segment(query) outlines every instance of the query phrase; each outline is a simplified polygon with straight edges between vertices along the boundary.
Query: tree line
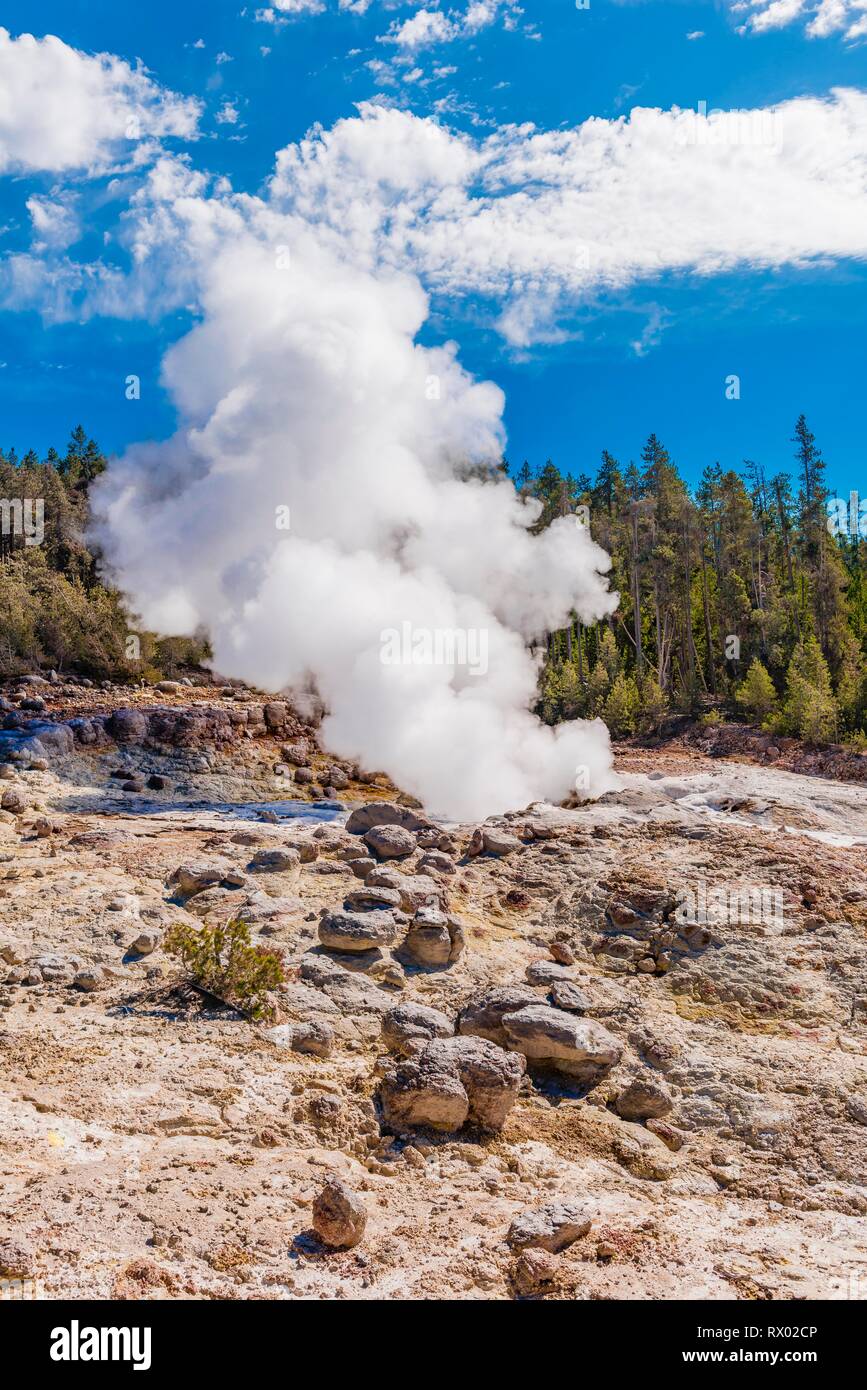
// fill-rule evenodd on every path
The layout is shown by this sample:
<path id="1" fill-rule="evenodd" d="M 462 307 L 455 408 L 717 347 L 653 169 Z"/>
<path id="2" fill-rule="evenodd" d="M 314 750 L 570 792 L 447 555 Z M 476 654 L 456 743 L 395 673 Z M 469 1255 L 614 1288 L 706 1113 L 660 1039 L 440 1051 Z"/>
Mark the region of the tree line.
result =
<path id="1" fill-rule="evenodd" d="M 549 634 L 539 690 L 539 713 L 551 724 L 570 718 L 602 716 L 616 737 L 658 729 L 668 714 L 700 715 L 708 722 L 736 716 L 776 732 L 819 742 L 844 740 L 867 745 L 867 544 L 862 537 L 829 528 L 825 461 L 803 415 L 798 417 L 793 438 L 794 471 L 769 477 L 761 463 L 747 459 L 740 471 L 709 465 L 694 491 L 687 486 L 661 440 L 651 434 L 636 462 L 623 466 L 605 450 L 595 479 L 563 473 L 549 460 L 536 475 L 526 462 L 513 479 L 519 492 L 540 502 L 539 530 L 558 517 L 588 509 L 591 535 L 612 557 L 611 583 L 621 593 L 618 613 L 587 630 L 576 618 L 567 629 Z"/>
<path id="2" fill-rule="evenodd" d="M 611 582 L 621 595 L 617 613 L 588 629 L 576 617 L 566 629 L 549 633 L 539 684 L 538 712 L 549 724 L 578 717 L 603 717 L 616 738 L 658 729 L 669 715 L 689 714 L 710 722 L 731 716 L 816 742 L 843 740 L 867 747 L 867 540 L 829 528 L 825 460 L 802 414 L 794 427 L 792 472 L 768 477 L 762 464 L 747 459 L 740 471 L 707 466 L 696 489 L 689 489 L 660 439 L 651 434 L 637 462 L 624 466 L 604 450 L 595 479 L 561 472 L 550 460 L 535 474 L 526 461 L 512 478 L 518 492 L 539 502 L 538 532 L 566 514 L 588 516 L 591 535 L 612 556 Z M 0 543 L 0 676 L 49 667 L 101 679 L 157 679 L 208 659 L 207 637 L 167 638 L 143 630 L 119 593 L 100 576 L 99 556 L 87 538 L 90 487 L 108 465 L 99 445 L 78 425 L 62 455 L 52 448 L 45 457 L 0 450 L 0 501 L 5 502 Z M 11 503 L 44 499 L 44 534 L 32 545 L 15 525 Z"/>
<path id="3" fill-rule="evenodd" d="M 80 425 L 75 428 L 63 455 L 51 447 L 43 460 L 31 449 L 20 458 L 14 448 L 0 452 L 0 677 L 51 668 L 96 679 L 159 679 L 188 663 L 195 664 L 207 656 L 207 644 L 200 639 L 164 638 L 143 630 L 117 590 L 100 579 L 98 553 L 87 540 L 90 486 L 108 466 L 100 447 Z M 41 500 L 40 516 L 45 518 L 38 535 L 27 535 L 27 520 L 35 500 Z"/>

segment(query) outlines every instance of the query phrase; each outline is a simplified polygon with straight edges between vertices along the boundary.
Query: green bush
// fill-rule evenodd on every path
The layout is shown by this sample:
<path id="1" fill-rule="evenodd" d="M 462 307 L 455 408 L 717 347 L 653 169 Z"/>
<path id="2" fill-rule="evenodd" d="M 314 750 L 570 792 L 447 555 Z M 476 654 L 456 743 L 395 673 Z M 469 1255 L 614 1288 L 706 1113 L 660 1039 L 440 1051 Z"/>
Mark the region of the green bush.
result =
<path id="1" fill-rule="evenodd" d="M 737 703 L 747 716 L 753 718 L 761 724 L 775 715 L 778 705 L 776 690 L 765 666 L 758 658 L 754 658 L 744 680 L 735 690 L 735 698 Z"/>
<path id="2" fill-rule="evenodd" d="M 266 995 L 285 980 L 283 964 L 276 953 L 265 948 L 251 945 L 249 927 L 245 922 L 236 919 L 221 927 L 204 926 L 198 929 L 188 924 L 176 923 L 167 931 L 163 944 L 167 953 L 180 959 L 194 985 L 257 1021 L 274 1013 Z"/>

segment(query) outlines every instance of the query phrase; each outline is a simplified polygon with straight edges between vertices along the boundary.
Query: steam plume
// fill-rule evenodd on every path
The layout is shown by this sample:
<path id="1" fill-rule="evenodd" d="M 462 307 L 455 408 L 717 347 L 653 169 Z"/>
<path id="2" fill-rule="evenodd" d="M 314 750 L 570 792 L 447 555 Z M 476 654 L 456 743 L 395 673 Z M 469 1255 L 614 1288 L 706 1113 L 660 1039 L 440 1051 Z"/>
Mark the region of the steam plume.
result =
<path id="1" fill-rule="evenodd" d="M 474 381 L 459 364 L 454 345 L 426 349 L 415 341 L 427 313 L 427 298 L 415 278 L 351 266 L 298 218 L 293 227 L 290 257 L 252 220 L 213 242 L 196 267 L 202 321 L 166 354 L 162 375 L 178 409 L 180 427 L 168 442 L 133 446 L 103 477 L 97 500 L 98 532 L 111 568 L 148 626 L 163 632 L 190 632 L 201 623 L 211 633 L 217 669 L 276 692 L 313 679 L 327 711 L 322 741 L 335 753 L 384 771 L 431 809 L 461 820 L 565 796 L 582 766 L 595 793 L 613 785 L 608 737 L 601 721 L 545 728 L 527 711 L 535 696 L 537 665 L 526 644 L 566 622 L 573 608 L 586 623 L 612 612 L 616 602 L 604 578 L 610 560 L 571 517 L 560 519 L 538 537 L 529 533 L 539 504 L 522 502 L 508 479 L 482 480 L 483 466 L 498 459 L 503 445 L 502 394 L 494 384 Z M 414 634 L 482 633 L 487 661 L 476 666 L 383 661 L 383 633 L 408 624 Z"/>

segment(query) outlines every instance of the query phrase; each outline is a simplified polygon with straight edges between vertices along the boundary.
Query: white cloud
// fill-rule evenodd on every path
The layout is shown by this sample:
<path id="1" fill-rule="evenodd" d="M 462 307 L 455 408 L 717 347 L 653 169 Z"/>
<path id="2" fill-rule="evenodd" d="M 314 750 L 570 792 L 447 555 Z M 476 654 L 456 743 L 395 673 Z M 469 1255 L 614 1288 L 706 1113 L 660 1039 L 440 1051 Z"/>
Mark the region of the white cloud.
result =
<path id="1" fill-rule="evenodd" d="M 850 41 L 862 38 L 867 34 L 867 0 L 736 0 L 731 5 L 733 12 L 739 15 L 752 11 L 741 23 L 739 32 L 759 34 L 787 27 L 797 22 L 803 23 L 808 38 L 821 38 L 838 35 Z"/>
<path id="2" fill-rule="evenodd" d="M 33 195 L 27 199 L 26 205 L 31 218 L 34 235 L 33 249 L 37 252 L 49 249 L 64 249 L 78 240 L 81 234 L 81 225 L 74 194 L 59 193 L 51 197 Z"/>
<path id="3" fill-rule="evenodd" d="M 255 13 L 256 21 L 280 25 L 288 22 L 286 17 L 298 16 L 308 14 L 314 15 L 323 13 L 326 7 L 322 0 L 274 0 L 270 6 L 258 9 Z"/>
<path id="4" fill-rule="evenodd" d="M 118 291 L 116 273 L 96 271 L 91 285 L 77 271 L 76 298 L 46 293 L 50 313 L 74 302 L 77 312 L 161 312 L 159 307 L 196 298 L 194 263 L 229 226 L 236 232 L 256 221 L 273 244 L 290 243 L 298 228 L 315 228 L 317 239 L 338 257 L 372 274 L 412 274 L 459 315 L 462 300 L 486 300 L 501 332 L 516 349 L 560 340 L 588 317 L 605 294 L 623 294 L 672 274 L 704 276 L 787 267 L 804 269 L 844 258 L 867 259 L 867 92 L 840 88 L 826 98 L 795 98 L 775 110 L 721 115 L 639 108 L 616 120 L 592 118 L 576 128 L 542 132 L 530 126 L 507 126 L 480 140 L 401 110 L 373 104 L 281 151 L 266 199 L 207 193 L 207 181 L 179 158 L 158 160 L 134 198 L 122 235 L 134 262 L 125 293 Z M 18 305 L 39 294 L 38 276 L 20 269 L 13 290 Z"/>
<path id="5" fill-rule="evenodd" d="M 590 119 L 575 129 L 544 132 L 529 126 L 505 127 L 481 142 L 405 112 L 372 107 L 279 153 L 272 205 L 314 221 L 361 264 L 413 270 L 435 292 L 491 296 L 508 306 L 502 323 L 519 346 L 552 333 L 552 319 L 605 290 L 620 289 L 673 272 L 709 275 L 729 270 L 803 265 L 828 258 L 867 257 L 867 93 L 841 88 L 825 99 L 806 97 L 783 103 L 777 110 L 724 117 L 640 108 L 618 120 Z"/>
<path id="6" fill-rule="evenodd" d="M 236 125 L 239 120 L 239 112 L 236 105 L 228 100 L 225 100 L 220 108 L 217 112 L 215 118 L 218 123 L 225 124 Z"/>
<path id="7" fill-rule="evenodd" d="M 130 155 L 131 143 L 172 136 L 194 138 L 201 104 L 160 87 L 141 69 L 136 69 L 112 54 L 86 55 L 51 35 L 39 40 L 28 33 L 15 38 L 0 27 L 0 172 L 100 170 L 122 155 Z"/>
<path id="8" fill-rule="evenodd" d="M 413 52 L 456 37 L 458 30 L 456 24 L 439 10 L 428 10 L 423 8 L 410 18 L 400 23 L 395 24 L 389 34 L 382 37 L 382 42 L 392 43 L 405 50 Z"/>
<path id="9" fill-rule="evenodd" d="M 425 48 L 463 38 L 471 38 L 492 24 L 502 15 L 506 23 L 520 12 L 516 0 L 473 0 L 464 12 L 450 11 L 447 15 L 438 9 L 423 8 L 410 18 L 403 21 L 395 21 L 388 33 L 380 37 L 380 42 L 393 44 L 407 53 L 414 54 Z"/>

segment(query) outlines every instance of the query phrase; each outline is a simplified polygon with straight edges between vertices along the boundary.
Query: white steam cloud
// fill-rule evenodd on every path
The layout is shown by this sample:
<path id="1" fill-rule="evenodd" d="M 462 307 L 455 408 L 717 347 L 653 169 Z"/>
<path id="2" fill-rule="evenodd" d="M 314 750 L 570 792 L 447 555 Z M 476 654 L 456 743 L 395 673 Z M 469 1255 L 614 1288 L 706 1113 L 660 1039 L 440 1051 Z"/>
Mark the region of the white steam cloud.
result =
<path id="1" fill-rule="evenodd" d="M 414 341 L 427 313 L 427 298 L 415 278 L 348 265 L 298 218 L 289 254 L 253 222 L 209 243 L 197 266 L 202 321 L 167 353 L 162 372 L 182 424 L 170 441 L 134 446 L 104 475 L 97 500 L 99 537 L 115 576 L 149 626 L 164 632 L 189 632 L 201 623 L 212 635 L 216 669 L 274 691 L 301 687 L 312 678 L 327 710 L 322 740 L 332 752 L 384 771 L 433 810 L 457 819 L 475 818 L 566 795 L 584 767 L 593 793 L 614 785 L 607 732 L 600 721 L 546 728 L 528 712 L 536 693 L 537 666 L 527 642 L 566 624 L 571 609 L 591 623 L 617 606 L 604 578 L 610 559 L 571 518 L 560 519 L 538 537 L 529 533 L 539 505 L 521 501 L 508 479 L 482 480 L 478 466 L 500 458 L 503 396 L 495 384 L 475 382 L 458 363 L 455 347 L 425 348 Z M 409 623 L 413 634 L 481 633 L 485 667 L 383 661 L 383 634 Z"/>

